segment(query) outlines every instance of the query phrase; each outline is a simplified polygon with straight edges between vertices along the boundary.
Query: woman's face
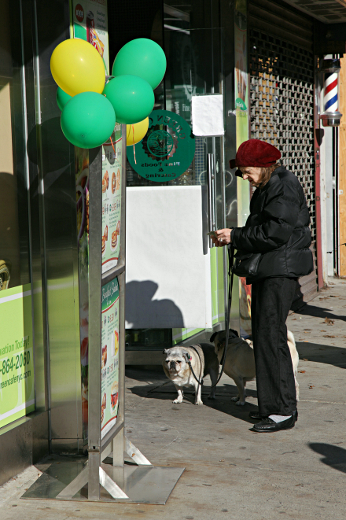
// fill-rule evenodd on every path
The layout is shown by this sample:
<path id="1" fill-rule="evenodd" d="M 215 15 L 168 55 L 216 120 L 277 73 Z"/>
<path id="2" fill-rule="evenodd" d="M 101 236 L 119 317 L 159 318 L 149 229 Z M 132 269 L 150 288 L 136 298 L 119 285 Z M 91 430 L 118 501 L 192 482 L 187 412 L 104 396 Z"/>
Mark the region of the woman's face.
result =
<path id="1" fill-rule="evenodd" d="M 242 178 L 249 181 L 251 185 L 256 187 L 260 185 L 261 179 L 261 168 L 259 167 L 241 167 L 240 169 L 242 173 Z"/>

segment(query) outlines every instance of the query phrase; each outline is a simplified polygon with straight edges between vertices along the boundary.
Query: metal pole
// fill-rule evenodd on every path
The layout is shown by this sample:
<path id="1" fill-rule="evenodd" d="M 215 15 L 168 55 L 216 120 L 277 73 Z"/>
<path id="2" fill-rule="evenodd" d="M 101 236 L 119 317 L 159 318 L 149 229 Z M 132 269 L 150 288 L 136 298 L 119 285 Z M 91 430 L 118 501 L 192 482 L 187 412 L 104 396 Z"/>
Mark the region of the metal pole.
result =
<path id="1" fill-rule="evenodd" d="M 102 175 L 102 148 L 100 147 L 89 167 L 89 187 L 90 191 L 89 208 L 89 325 L 89 381 L 88 386 L 89 390 L 88 413 L 88 443 L 89 465 L 88 496 L 89 500 L 99 500 L 100 496 L 99 481 L 99 469 L 101 462 L 101 291 L 102 269 Z"/>

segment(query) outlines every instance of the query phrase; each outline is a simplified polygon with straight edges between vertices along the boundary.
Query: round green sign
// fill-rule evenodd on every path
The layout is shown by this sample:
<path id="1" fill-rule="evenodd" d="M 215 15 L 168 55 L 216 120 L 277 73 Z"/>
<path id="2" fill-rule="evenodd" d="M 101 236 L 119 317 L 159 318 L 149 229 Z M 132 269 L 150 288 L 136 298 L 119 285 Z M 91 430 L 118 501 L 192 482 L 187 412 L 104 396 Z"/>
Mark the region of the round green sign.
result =
<path id="1" fill-rule="evenodd" d="M 163 110 L 154 110 L 149 117 L 149 128 L 147 133 L 143 140 L 134 146 L 129 146 L 127 150 L 127 156 L 132 168 L 140 175 L 146 179 L 155 182 L 168 182 L 178 177 L 184 173 L 191 164 L 195 153 L 195 139 L 190 126 L 182 117 L 172 112 Z"/>

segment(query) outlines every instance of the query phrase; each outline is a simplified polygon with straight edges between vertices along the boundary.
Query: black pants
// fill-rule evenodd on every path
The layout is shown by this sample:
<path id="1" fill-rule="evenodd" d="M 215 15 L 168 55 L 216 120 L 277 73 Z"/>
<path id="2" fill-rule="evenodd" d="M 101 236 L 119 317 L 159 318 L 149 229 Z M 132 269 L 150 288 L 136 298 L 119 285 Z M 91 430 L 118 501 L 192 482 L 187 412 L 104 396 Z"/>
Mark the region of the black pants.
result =
<path id="1" fill-rule="evenodd" d="M 252 329 L 256 369 L 256 380 L 259 412 L 263 417 L 271 414 L 284 415 L 291 415 L 296 409 L 296 392 L 291 358 L 287 342 L 287 332 L 286 321 L 295 293 L 297 280 L 290 278 L 269 278 L 252 283 Z"/>

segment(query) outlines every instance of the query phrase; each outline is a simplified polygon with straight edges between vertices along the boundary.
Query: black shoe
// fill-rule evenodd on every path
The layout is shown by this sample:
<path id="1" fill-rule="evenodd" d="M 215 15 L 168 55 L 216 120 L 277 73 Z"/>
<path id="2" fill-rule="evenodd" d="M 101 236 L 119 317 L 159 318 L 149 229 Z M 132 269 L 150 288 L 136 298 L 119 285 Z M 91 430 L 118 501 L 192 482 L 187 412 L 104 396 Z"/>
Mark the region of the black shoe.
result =
<path id="1" fill-rule="evenodd" d="M 285 420 L 277 423 L 268 417 L 259 422 L 260 423 L 255 424 L 251 430 L 257 432 L 273 432 L 281 430 L 289 429 L 294 427 L 296 420 L 295 414 Z"/>
<path id="2" fill-rule="evenodd" d="M 266 416 L 261 416 L 258 411 L 252 411 L 254 412 L 249 412 L 249 417 L 252 419 L 257 420 L 261 420 L 266 418 Z M 296 410 L 292 415 L 294 416 L 296 421 L 298 420 L 298 411 Z"/>

